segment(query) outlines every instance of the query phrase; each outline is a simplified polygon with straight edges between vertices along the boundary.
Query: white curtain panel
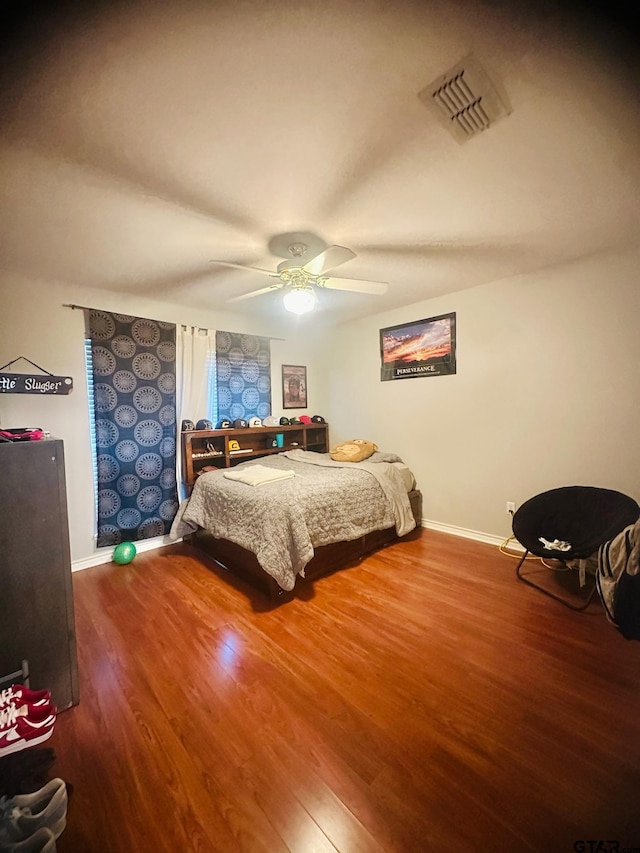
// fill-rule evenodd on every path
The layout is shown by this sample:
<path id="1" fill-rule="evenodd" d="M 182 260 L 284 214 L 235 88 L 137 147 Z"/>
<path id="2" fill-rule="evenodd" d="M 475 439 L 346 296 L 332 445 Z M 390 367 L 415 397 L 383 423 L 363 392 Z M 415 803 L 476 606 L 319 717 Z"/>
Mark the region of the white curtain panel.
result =
<path id="1" fill-rule="evenodd" d="M 185 496 L 182 485 L 181 423 L 187 419 L 196 423 L 199 419 L 209 417 L 208 409 L 209 395 L 210 371 L 215 362 L 215 331 L 189 326 L 176 326 L 176 401 L 178 415 L 177 420 L 177 479 L 181 498 Z"/>

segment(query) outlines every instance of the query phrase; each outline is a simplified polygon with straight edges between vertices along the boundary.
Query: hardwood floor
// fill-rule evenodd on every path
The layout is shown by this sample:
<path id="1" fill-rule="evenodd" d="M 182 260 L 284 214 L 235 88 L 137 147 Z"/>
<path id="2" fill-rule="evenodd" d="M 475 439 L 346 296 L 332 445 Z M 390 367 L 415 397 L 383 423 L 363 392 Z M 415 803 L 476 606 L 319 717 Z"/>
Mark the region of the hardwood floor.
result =
<path id="1" fill-rule="evenodd" d="M 640 847 L 640 643 L 626 642 L 606 621 L 598 601 L 585 613 L 573 612 L 515 580 L 516 561 L 485 545 L 424 529 L 415 540 L 398 543 L 318 583 L 278 608 L 199 559 L 186 544 L 140 555 L 128 566 L 104 565 L 74 574 L 81 704 L 60 714 L 50 742 L 58 757 L 52 772 L 73 785 L 67 828 L 58 841 L 58 853 L 233 853 L 237 851 L 375 853 L 382 851 L 573 851 L 578 840 L 617 840 L 622 847 Z"/>

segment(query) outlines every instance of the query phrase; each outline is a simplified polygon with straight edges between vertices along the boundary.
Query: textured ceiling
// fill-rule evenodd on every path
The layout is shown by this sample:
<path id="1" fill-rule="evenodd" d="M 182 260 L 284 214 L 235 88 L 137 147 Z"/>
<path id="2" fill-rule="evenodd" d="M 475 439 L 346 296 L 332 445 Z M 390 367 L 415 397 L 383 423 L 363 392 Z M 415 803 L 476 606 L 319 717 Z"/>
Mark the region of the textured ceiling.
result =
<path id="1" fill-rule="evenodd" d="M 318 318 L 343 321 L 639 241 L 640 199 L 638 84 L 635 44 L 613 15 L 578 14 L 576 7 L 561 3 L 431 2 L 321 0 L 113 2 L 14 4 L 21 19 L 7 32 L 2 54 L 0 165 L 0 248 L 6 273 L 144 295 L 196 307 L 231 309 L 225 300 L 264 286 L 270 280 L 254 273 L 212 266 L 213 258 L 274 269 L 281 258 L 269 252 L 275 234 L 307 230 L 326 243 L 351 247 L 358 256 L 335 271 L 337 276 L 389 281 L 386 296 L 322 291 Z M 510 115 L 460 145 L 417 97 L 419 91 L 470 53 L 480 62 L 508 104 Z M 233 305 L 233 309 L 272 316 L 282 311 L 280 294 L 268 294 Z"/>

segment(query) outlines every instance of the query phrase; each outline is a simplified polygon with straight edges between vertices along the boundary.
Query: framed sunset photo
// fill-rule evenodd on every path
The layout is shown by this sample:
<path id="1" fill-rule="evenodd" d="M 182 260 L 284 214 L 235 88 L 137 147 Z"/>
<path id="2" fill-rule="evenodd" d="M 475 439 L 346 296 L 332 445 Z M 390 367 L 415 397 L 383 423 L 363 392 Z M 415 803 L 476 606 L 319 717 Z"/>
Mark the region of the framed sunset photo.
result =
<path id="1" fill-rule="evenodd" d="M 380 330 L 381 381 L 430 376 L 450 375 L 456 373 L 456 317 L 455 312 L 385 328 Z"/>

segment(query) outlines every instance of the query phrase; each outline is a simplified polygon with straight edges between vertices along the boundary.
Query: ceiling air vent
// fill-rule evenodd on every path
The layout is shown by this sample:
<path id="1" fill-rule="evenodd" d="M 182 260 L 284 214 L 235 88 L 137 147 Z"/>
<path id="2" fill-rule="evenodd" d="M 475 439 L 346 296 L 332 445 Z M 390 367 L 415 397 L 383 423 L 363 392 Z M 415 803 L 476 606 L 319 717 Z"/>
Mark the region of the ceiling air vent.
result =
<path id="1" fill-rule="evenodd" d="M 509 114 L 511 110 L 504 103 L 486 73 L 472 56 L 467 56 L 455 66 L 424 89 L 418 95 L 419 99 L 435 113 L 459 142 L 465 141 L 490 127 L 495 121 Z"/>

